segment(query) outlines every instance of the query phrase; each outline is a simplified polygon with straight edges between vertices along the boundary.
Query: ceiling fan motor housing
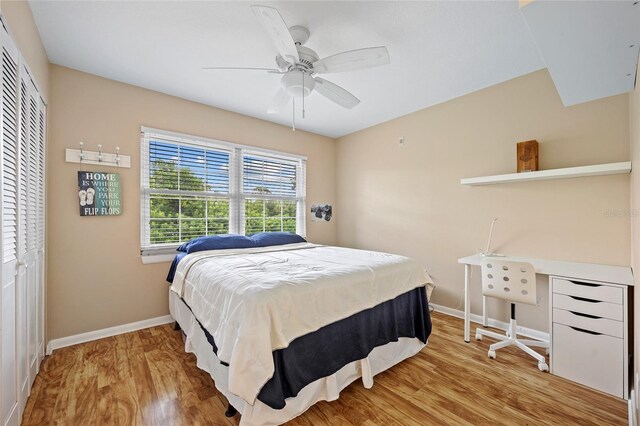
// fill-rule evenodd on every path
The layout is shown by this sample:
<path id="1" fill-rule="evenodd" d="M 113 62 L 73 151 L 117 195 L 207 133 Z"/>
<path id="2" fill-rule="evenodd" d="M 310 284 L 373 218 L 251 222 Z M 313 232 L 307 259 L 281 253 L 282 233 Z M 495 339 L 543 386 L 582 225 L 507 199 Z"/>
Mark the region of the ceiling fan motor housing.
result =
<path id="1" fill-rule="evenodd" d="M 300 45 L 295 45 L 300 59 L 298 63 L 311 70 L 314 62 L 318 61 L 319 58 L 315 51 L 307 47 Z"/>
<path id="2" fill-rule="evenodd" d="M 316 82 L 310 75 L 303 71 L 299 70 L 292 70 L 282 76 L 281 85 L 284 91 L 294 98 L 298 98 L 307 97 L 314 89 Z"/>

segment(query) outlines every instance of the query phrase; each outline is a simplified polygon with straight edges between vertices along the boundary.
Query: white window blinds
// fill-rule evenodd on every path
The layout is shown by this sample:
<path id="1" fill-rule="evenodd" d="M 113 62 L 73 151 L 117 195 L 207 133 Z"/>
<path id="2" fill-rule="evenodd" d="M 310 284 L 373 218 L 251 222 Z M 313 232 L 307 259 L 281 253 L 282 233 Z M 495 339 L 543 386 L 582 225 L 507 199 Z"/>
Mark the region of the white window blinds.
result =
<path id="1" fill-rule="evenodd" d="M 242 160 L 242 193 L 244 200 L 244 233 L 249 234 L 260 232 L 286 231 L 304 234 L 304 220 L 298 221 L 297 210 L 304 211 L 305 198 L 304 183 L 305 165 L 303 161 L 297 160 L 290 160 L 279 157 L 272 157 L 250 152 L 244 154 Z"/>
<path id="2" fill-rule="evenodd" d="M 152 129 L 143 128 L 141 142 L 141 246 L 143 254 L 152 254 L 164 251 L 173 251 L 177 245 L 198 236 L 237 233 L 251 234 L 266 231 L 290 231 L 304 235 L 305 159 L 299 156 L 257 150 L 249 147 Z"/>
<path id="3" fill-rule="evenodd" d="M 209 149 L 152 139 L 148 144 L 149 160 L 149 185 L 147 191 L 149 218 L 149 245 L 155 245 L 179 243 L 203 235 L 229 233 L 229 166 L 230 152 L 221 150 Z"/>

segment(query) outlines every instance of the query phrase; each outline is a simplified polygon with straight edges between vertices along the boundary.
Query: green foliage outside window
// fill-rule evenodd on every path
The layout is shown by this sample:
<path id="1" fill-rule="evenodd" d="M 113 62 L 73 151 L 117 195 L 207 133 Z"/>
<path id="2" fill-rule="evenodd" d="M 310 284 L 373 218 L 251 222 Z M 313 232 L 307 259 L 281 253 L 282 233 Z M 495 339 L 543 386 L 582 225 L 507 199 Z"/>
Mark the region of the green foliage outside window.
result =
<path id="1" fill-rule="evenodd" d="M 166 244 L 182 242 L 203 235 L 213 235 L 229 233 L 229 203 L 227 199 L 208 196 L 185 196 L 158 194 L 151 194 L 150 199 L 150 239 L 152 244 Z M 173 162 L 159 160 L 153 162 L 150 177 L 150 187 L 154 189 L 180 189 L 194 191 L 211 191 L 210 185 L 186 168 L 177 168 Z"/>
<path id="2" fill-rule="evenodd" d="M 296 232 L 296 201 L 265 200 L 247 199 L 245 202 L 245 233 L 249 235 L 254 233 L 267 231 L 268 232 L 279 231 Z"/>
<path id="3" fill-rule="evenodd" d="M 150 194 L 150 244 L 165 244 L 180 243 L 202 235 L 229 234 L 229 199 L 206 195 L 182 195 Z M 281 231 L 296 232 L 296 201 L 246 199 L 244 204 L 245 210 L 245 234 L 250 235 L 258 232 Z M 189 168 L 177 167 L 172 161 L 156 160 L 151 164 L 150 188 L 157 189 L 183 190 L 205 192 L 212 191 L 212 186 L 192 172 Z M 257 187 L 252 190 L 252 194 L 272 194 L 267 187 Z"/>

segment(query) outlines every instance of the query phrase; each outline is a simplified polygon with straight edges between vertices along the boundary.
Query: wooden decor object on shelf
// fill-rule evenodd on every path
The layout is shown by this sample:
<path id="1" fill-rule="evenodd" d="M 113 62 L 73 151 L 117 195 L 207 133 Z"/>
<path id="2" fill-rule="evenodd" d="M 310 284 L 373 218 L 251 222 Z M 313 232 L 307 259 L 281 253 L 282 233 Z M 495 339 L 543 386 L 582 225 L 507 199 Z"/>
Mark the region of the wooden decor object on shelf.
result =
<path id="1" fill-rule="evenodd" d="M 519 173 L 523 172 L 538 171 L 538 142 L 535 140 L 529 140 L 531 141 L 517 142 L 517 172 Z"/>

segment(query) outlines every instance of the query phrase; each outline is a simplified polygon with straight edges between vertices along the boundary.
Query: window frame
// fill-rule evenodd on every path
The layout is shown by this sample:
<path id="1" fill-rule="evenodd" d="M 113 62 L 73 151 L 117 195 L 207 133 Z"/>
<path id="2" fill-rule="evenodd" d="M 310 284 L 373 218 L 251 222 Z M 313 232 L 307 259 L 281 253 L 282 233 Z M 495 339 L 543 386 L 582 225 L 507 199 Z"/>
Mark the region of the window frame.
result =
<path id="1" fill-rule="evenodd" d="M 141 126 L 140 139 L 140 251 L 144 263 L 153 263 L 171 260 L 175 254 L 175 249 L 182 243 L 150 244 L 150 196 L 155 193 L 194 195 L 194 191 L 168 190 L 151 189 L 149 182 L 151 167 L 149 149 L 151 141 L 167 142 L 191 147 L 225 151 L 229 153 L 229 194 L 203 191 L 199 194 L 208 197 L 225 198 L 229 199 L 229 233 L 245 234 L 245 217 L 244 212 L 246 199 L 284 200 L 296 202 L 296 233 L 306 237 L 306 156 L 271 150 L 253 146 L 240 144 Z M 243 192 L 243 161 L 245 155 L 281 161 L 296 165 L 296 197 L 265 194 L 247 194 Z"/>

